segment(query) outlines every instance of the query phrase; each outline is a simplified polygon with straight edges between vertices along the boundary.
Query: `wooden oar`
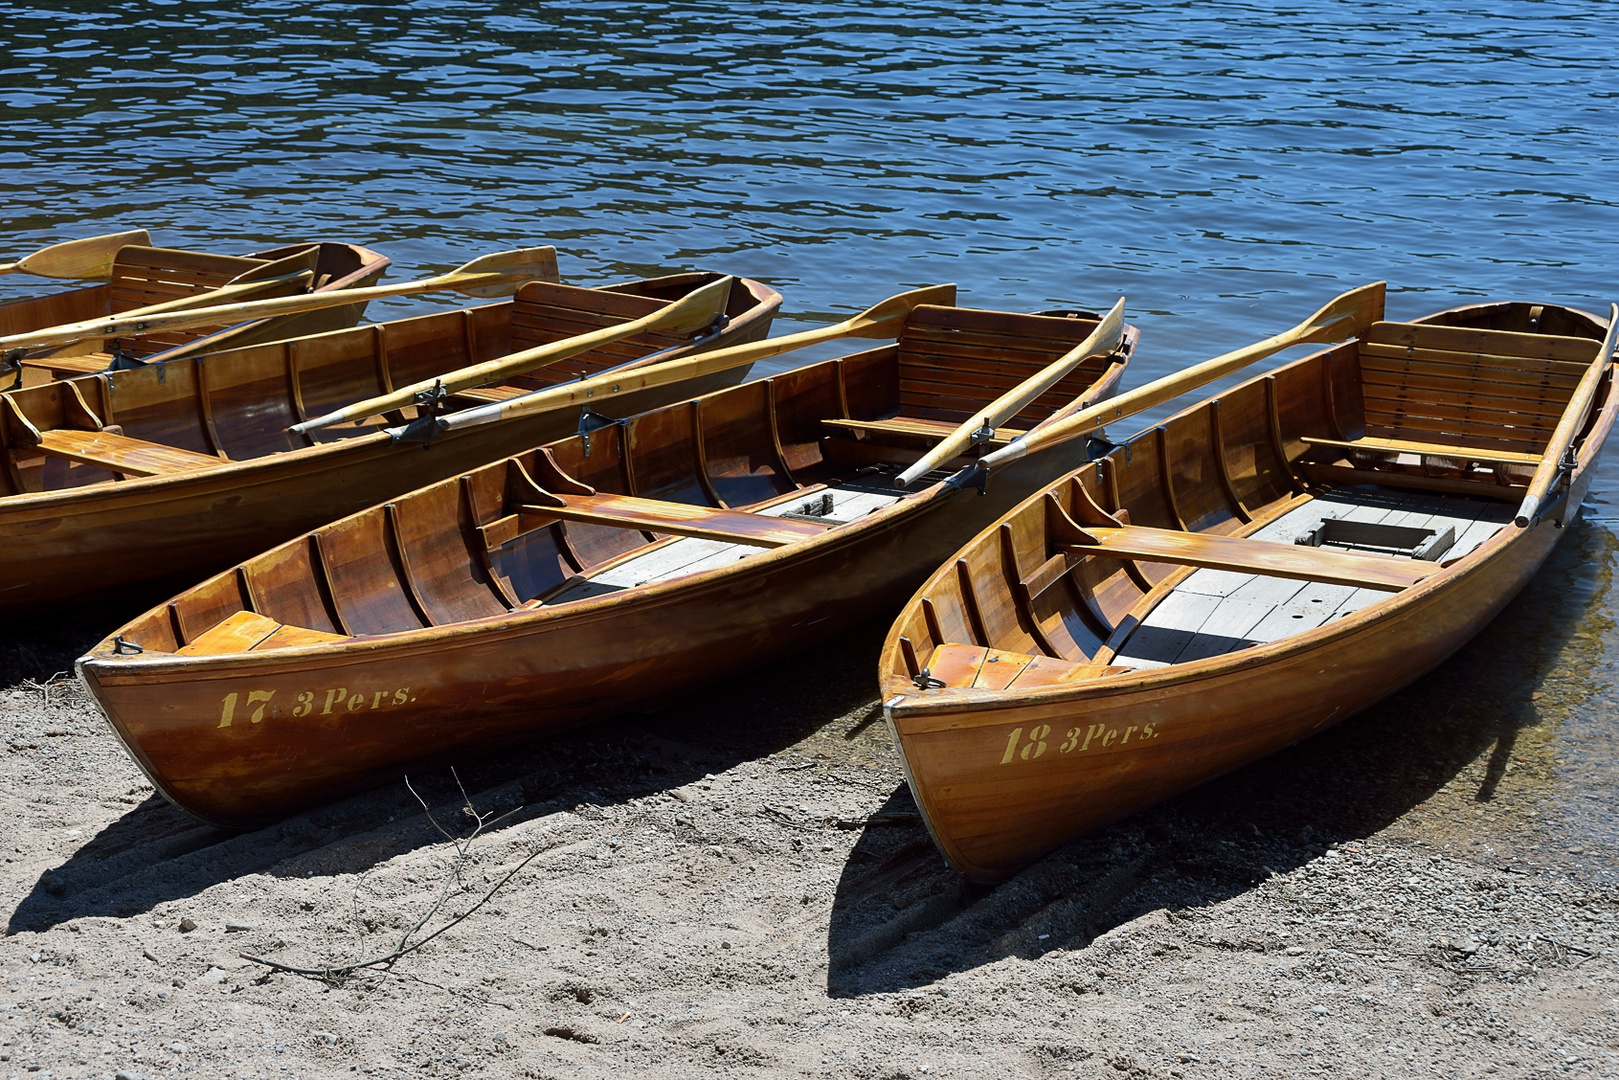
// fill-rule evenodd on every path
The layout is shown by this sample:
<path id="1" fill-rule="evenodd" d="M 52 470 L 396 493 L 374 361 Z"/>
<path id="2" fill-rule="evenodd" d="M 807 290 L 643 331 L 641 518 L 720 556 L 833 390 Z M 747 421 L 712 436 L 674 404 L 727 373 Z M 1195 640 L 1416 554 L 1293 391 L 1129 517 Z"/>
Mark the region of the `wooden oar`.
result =
<path id="1" fill-rule="evenodd" d="M 965 451 L 971 442 L 974 432 L 982 428 L 992 431 L 1023 410 L 1026 406 L 1075 369 L 1081 362 L 1094 355 L 1105 355 L 1116 351 L 1123 337 L 1125 299 L 1121 297 L 1088 337 L 1074 348 L 1000 397 L 960 426 L 914 464 L 898 475 L 895 482 L 902 488 Z"/>
<path id="2" fill-rule="evenodd" d="M 373 397 L 292 426 L 289 431 L 301 433 L 375 415 L 415 403 L 417 394 L 427 391 L 446 395 L 553 363 L 590 350 L 598 346 L 655 329 L 676 334 L 695 333 L 713 324 L 727 307 L 735 278 L 726 276 L 692 291 L 686 296 L 643 317 L 462 368 Z"/>
<path id="3" fill-rule="evenodd" d="M 67 241 L 45 247 L 15 262 L 0 264 L 0 274 L 22 272 L 45 277 L 76 279 L 95 279 L 109 277 L 117 252 L 126 246 L 150 246 L 151 238 L 147 230 L 139 229 Z"/>
<path id="4" fill-rule="evenodd" d="M 118 318 L 127 319 L 216 305 L 231 300 L 266 295 L 284 295 L 299 290 L 313 279 L 319 254 L 317 245 L 285 257 L 254 267 L 230 280 L 218 288 L 118 313 Z"/>
<path id="5" fill-rule="evenodd" d="M 897 337 L 913 309 L 924 304 L 954 305 L 956 285 L 943 284 L 897 294 L 837 324 L 622 371 L 605 372 L 587 379 L 551 387 L 511 399 L 434 418 L 429 425 L 421 421 L 387 430 L 398 441 L 426 441 L 434 433 L 470 427 L 586 404 L 600 404 L 603 399 L 716 373 L 820 342 L 846 337 L 874 338 Z"/>
<path id="6" fill-rule="evenodd" d="M 1577 385 L 1550 439 L 1514 520 L 1517 527 L 1527 527 L 1536 520 L 1540 507 L 1561 474 L 1574 468 L 1575 462 L 1571 451 L 1573 439 L 1583 424 L 1601 381 L 1608 368 L 1619 328 L 1619 305 L 1611 304 L 1608 331 L 1595 357 Z"/>
<path id="7" fill-rule="evenodd" d="M 234 323 L 364 302 L 379 298 L 451 289 L 476 298 L 509 295 L 527 280 L 557 281 L 555 248 L 547 246 L 501 252 L 474 259 L 451 272 L 424 279 L 369 287 L 242 302 L 135 317 L 115 316 L 0 337 L 0 349 L 32 348 L 89 338 L 104 338 Z"/>
<path id="8" fill-rule="evenodd" d="M 1295 344 L 1335 342 L 1360 335 L 1374 322 L 1382 318 L 1386 283 L 1377 282 L 1342 294 L 1299 325 L 1261 341 L 1156 380 L 1045 427 L 1036 427 L 1023 437 L 975 462 L 960 474 L 963 482 L 1037 451 L 1086 435 L 1113 421 L 1151 408 Z"/>

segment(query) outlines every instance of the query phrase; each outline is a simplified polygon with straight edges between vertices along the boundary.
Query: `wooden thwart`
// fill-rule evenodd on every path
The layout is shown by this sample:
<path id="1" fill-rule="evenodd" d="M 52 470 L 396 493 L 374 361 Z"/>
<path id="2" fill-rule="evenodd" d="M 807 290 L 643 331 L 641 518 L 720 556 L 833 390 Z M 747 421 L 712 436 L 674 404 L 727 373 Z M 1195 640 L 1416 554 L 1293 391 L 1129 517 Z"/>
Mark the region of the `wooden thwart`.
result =
<path id="1" fill-rule="evenodd" d="M 555 503 L 521 505 L 516 508 L 520 514 L 709 539 L 760 547 L 777 547 L 818 536 L 832 526 L 813 522 L 619 495 L 600 494 L 589 496 L 563 495 L 551 496 Z"/>
<path id="2" fill-rule="evenodd" d="M 129 476 L 166 475 L 217 467 L 224 463 L 220 458 L 133 438 L 107 431 L 91 431 L 71 429 L 54 429 L 40 432 L 40 441 L 33 449 L 48 455 L 93 465 Z"/>
<path id="3" fill-rule="evenodd" d="M 1537 465 L 1542 455 L 1518 452 L 1370 437 L 1354 440 L 1340 440 L 1303 435 L 1302 440 L 1307 444 L 1346 449 L 1361 449 L 1379 452 L 1406 453 L 1428 456 L 1438 456 L 1461 460 L 1495 463 Z"/>
<path id="4" fill-rule="evenodd" d="M 1081 532 L 1096 541 L 1059 545 L 1077 554 L 1122 557 L 1389 591 L 1398 591 L 1416 584 L 1440 571 L 1439 565 L 1416 560 L 1339 553 L 1311 547 L 1241 538 L 1195 534 L 1138 526 L 1088 527 Z"/>
<path id="5" fill-rule="evenodd" d="M 175 652 L 179 655 L 223 655 L 262 649 L 273 649 L 343 640 L 343 635 L 283 624 L 253 612 L 239 611 L 198 636 Z"/>

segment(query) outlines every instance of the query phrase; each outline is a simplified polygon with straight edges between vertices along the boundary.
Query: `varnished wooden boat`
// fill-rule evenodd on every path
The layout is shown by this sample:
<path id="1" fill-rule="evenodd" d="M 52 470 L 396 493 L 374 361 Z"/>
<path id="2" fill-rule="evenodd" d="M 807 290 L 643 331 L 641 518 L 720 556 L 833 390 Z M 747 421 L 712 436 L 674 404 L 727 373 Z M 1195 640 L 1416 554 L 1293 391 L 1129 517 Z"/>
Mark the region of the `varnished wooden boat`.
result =
<path id="1" fill-rule="evenodd" d="M 308 289 L 319 292 L 334 292 L 376 284 L 391 260 L 360 245 L 320 241 L 314 244 L 288 244 L 239 257 L 140 245 L 126 246 L 117 253 L 107 282 L 0 303 L 0 337 L 118 314 L 216 290 L 241 274 L 313 247 L 318 248 Z M 208 327 L 126 337 L 113 341 L 81 341 L 35 352 L 8 363 L 23 387 L 106 369 L 117 358 L 121 366 L 245 346 L 352 326 L 362 317 L 366 304 L 358 303 L 301 314 L 261 319 L 226 327 Z"/>
<path id="2" fill-rule="evenodd" d="M 396 413 L 296 436 L 287 427 L 310 416 L 470 364 L 645 316 L 719 276 L 694 272 L 592 290 L 539 281 L 524 285 L 512 300 L 156 363 L 132 370 L 99 373 L 0 394 L 0 609 L 36 606 L 118 586 L 181 576 L 191 580 L 346 513 L 576 430 L 578 414 L 551 413 L 445 435 L 425 451 L 396 449 L 383 427 L 402 418 Z M 476 406 L 672 348 L 671 357 L 697 347 L 683 339 L 652 330 L 597 348 L 564 362 L 455 396 L 450 408 Z M 739 278 L 731 287 L 727 326 L 700 346 L 715 348 L 764 337 L 782 298 L 765 285 Z M 669 387 L 628 395 L 616 408 L 647 408 L 742 380 L 745 367 Z"/>
<path id="3" fill-rule="evenodd" d="M 1378 322 L 1359 339 L 1284 366 L 1179 414 L 1027 499 L 948 560 L 910 601 L 888 636 L 879 667 L 885 712 L 927 826 L 950 864 L 975 880 L 1003 878 L 1069 839 L 1262 757 L 1343 719 L 1423 675 L 1471 638 L 1527 583 L 1577 509 L 1615 416 L 1611 328 L 1599 317 L 1555 305 L 1491 304 L 1450 310 L 1413 323 Z M 1543 476 L 1549 488 L 1543 502 L 1525 495 Z"/>
<path id="4" fill-rule="evenodd" d="M 1086 340 L 1096 321 L 921 306 L 911 312 L 897 342 L 662 408 L 461 475 L 339 521 L 249 560 L 134 620 L 80 661 L 81 674 L 133 756 L 167 797 L 205 820 L 232 825 L 255 824 L 379 778 L 397 778 L 404 763 L 588 722 L 779 655 L 899 602 L 933 565 L 1022 495 L 1084 460 L 1078 443 L 1031 456 L 1001 477 L 988 498 L 934 481 L 911 493 L 893 486 L 895 474 L 1007 387 Z M 1128 330 L 1118 353 L 1093 356 L 995 433 L 990 446 L 1113 390 L 1136 336 Z"/>

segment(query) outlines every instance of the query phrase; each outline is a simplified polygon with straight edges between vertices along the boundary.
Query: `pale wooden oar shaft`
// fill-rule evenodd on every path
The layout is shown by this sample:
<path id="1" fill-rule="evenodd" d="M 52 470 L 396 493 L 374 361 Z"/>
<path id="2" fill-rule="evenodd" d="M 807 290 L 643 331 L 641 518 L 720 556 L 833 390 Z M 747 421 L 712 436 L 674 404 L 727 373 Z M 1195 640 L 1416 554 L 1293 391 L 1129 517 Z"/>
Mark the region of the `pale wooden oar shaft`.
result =
<path id="1" fill-rule="evenodd" d="M 1379 282 L 1343 294 L 1303 323 L 1261 341 L 1166 376 L 1077 413 L 1057 423 L 1031 431 L 1028 435 L 979 460 L 975 467 L 988 470 L 1019 459 L 1026 455 L 1089 434 L 1114 421 L 1172 400 L 1190 390 L 1205 385 L 1294 344 L 1341 340 L 1361 334 L 1371 323 L 1382 316 L 1384 284 Z"/>
<path id="2" fill-rule="evenodd" d="M 416 395 L 430 390 L 448 395 L 490 381 L 534 369 L 649 330 L 664 329 L 677 333 L 698 330 L 712 323 L 725 310 L 735 279 L 725 276 L 690 292 L 687 296 L 641 318 L 603 328 L 469 366 L 411 384 L 292 426 L 289 430 L 300 433 L 378 414 L 415 403 Z"/>
<path id="3" fill-rule="evenodd" d="M 414 281 L 229 304 L 147 316 L 100 318 L 0 338 L 0 349 L 35 348 L 77 340 L 143 334 L 239 322 L 366 302 L 372 299 L 444 290 L 468 291 L 483 287 L 535 276 L 531 268 L 468 270 L 492 257 L 485 257 L 447 274 Z"/>
<path id="4" fill-rule="evenodd" d="M 84 339 L 145 334 L 224 323 L 249 321 L 272 316 L 310 311 L 368 301 L 372 299 L 453 288 L 458 285 L 476 283 L 469 280 L 451 281 L 455 274 L 442 277 L 327 293 L 316 293 L 145 315 L 126 315 L 71 324 L 0 338 L 0 348 L 32 348 Z M 499 275 L 477 275 L 491 279 Z"/>
<path id="5" fill-rule="evenodd" d="M 311 270 L 301 270 L 280 276 L 223 285 L 216 289 L 119 313 L 121 318 L 141 317 L 185 310 L 196 310 L 203 306 L 212 307 L 235 296 L 249 295 L 286 287 L 306 284 L 315 277 Z"/>
<path id="6" fill-rule="evenodd" d="M 457 412 L 437 419 L 436 430 L 449 431 L 583 405 L 600 404 L 602 400 L 724 371 L 812 344 L 847 337 L 880 338 L 898 336 L 913 309 L 924 304 L 953 304 L 955 296 L 954 284 L 918 289 L 892 297 L 849 319 L 833 325 L 627 370 L 605 373 L 587 379 L 541 390 L 506 401 Z M 396 439 L 407 436 L 408 425 L 388 430 Z"/>
<path id="7" fill-rule="evenodd" d="M 1536 520 L 1542 502 L 1546 499 L 1563 469 L 1563 459 L 1587 416 L 1603 377 L 1607 372 L 1619 328 L 1619 305 L 1611 304 L 1608 330 L 1595 357 L 1583 375 L 1551 436 L 1514 520 L 1517 527 L 1527 527 Z"/>
<path id="8" fill-rule="evenodd" d="M 1048 389 L 1070 373 L 1086 359 L 1094 355 L 1112 353 L 1118 348 L 1123 336 L 1125 298 L 1121 297 L 1093 331 L 1078 345 L 998 398 L 959 426 L 914 464 L 899 474 L 895 482 L 902 488 L 961 453 L 971 444 L 973 433 L 981 427 L 993 430 L 1020 412 Z"/>

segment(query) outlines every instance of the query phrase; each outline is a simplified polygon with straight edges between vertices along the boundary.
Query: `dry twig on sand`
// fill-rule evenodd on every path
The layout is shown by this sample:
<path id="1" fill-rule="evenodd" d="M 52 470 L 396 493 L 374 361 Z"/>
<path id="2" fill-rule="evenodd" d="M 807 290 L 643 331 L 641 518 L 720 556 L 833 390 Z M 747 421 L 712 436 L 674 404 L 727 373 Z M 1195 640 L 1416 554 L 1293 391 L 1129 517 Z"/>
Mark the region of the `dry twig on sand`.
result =
<path id="1" fill-rule="evenodd" d="M 454 895 L 465 891 L 462 873 L 474 843 L 486 828 L 515 813 L 515 809 L 503 815 L 478 814 L 457 774 L 456 779 L 464 800 L 463 811 L 477 823 L 466 837 L 455 837 L 439 824 L 426 803 L 406 779 L 406 786 L 421 805 L 430 823 L 455 849 L 455 857 L 434 902 L 423 915 L 402 934 L 393 948 L 382 954 L 364 960 L 316 967 L 290 965 L 268 958 L 242 952 L 241 958 L 277 971 L 318 979 L 330 985 L 340 985 L 360 971 L 375 968 L 387 969 L 400 959 L 416 951 L 469 917 L 486 903 L 545 849 L 536 848 L 485 891 L 479 899 L 464 911 L 451 917 L 430 932 L 424 932 Z"/>

